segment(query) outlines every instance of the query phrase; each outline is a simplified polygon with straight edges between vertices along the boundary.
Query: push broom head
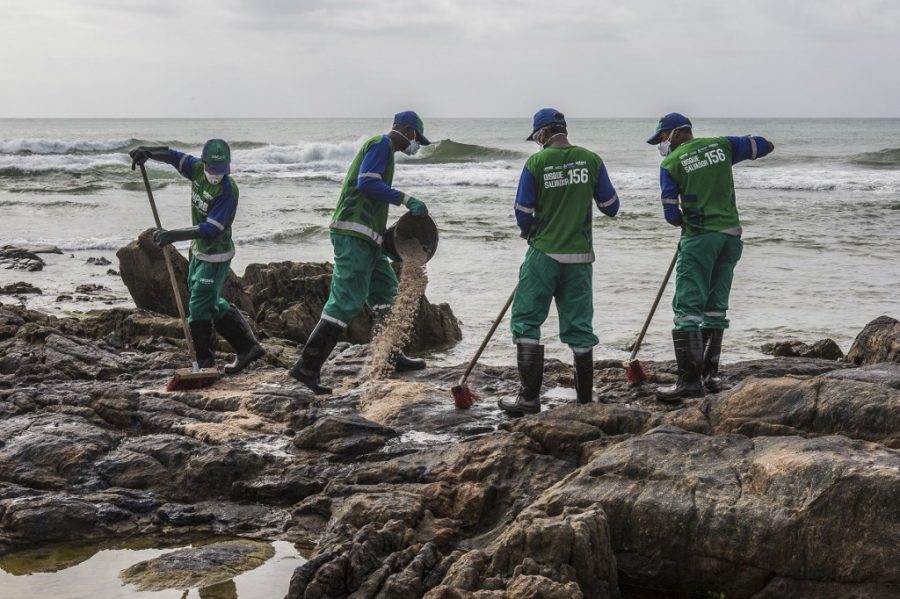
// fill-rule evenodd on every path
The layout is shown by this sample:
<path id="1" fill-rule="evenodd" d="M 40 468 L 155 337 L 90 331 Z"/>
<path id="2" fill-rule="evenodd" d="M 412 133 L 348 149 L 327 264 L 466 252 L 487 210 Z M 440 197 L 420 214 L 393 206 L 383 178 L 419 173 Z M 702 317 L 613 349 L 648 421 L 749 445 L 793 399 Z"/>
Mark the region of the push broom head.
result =
<path id="1" fill-rule="evenodd" d="M 177 391 L 190 390 L 208 387 L 214 384 L 220 378 L 220 372 L 215 368 L 208 368 L 195 370 L 188 368 L 176 370 L 173 377 L 168 383 L 166 387 L 166 392 Z"/>
<path id="2" fill-rule="evenodd" d="M 647 377 L 639 360 L 634 359 L 623 362 L 623 366 L 624 366 L 628 383 L 633 386 L 639 385 L 647 381 Z"/>
<path id="3" fill-rule="evenodd" d="M 451 392 L 456 409 L 469 409 L 479 398 L 468 386 L 464 379 L 455 386 L 451 388 Z"/>

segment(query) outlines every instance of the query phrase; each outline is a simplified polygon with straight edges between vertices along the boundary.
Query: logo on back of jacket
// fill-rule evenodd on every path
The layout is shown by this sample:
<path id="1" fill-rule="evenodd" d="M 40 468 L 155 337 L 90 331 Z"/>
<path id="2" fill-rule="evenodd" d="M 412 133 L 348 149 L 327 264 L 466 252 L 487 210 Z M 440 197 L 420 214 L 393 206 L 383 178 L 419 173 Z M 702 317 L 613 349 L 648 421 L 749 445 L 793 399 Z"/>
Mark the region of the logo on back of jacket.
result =
<path id="1" fill-rule="evenodd" d="M 544 189 L 548 189 L 581 183 L 588 183 L 588 168 L 583 168 L 587 163 L 584 159 L 559 165 L 549 165 L 544 168 L 543 179 Z"/>

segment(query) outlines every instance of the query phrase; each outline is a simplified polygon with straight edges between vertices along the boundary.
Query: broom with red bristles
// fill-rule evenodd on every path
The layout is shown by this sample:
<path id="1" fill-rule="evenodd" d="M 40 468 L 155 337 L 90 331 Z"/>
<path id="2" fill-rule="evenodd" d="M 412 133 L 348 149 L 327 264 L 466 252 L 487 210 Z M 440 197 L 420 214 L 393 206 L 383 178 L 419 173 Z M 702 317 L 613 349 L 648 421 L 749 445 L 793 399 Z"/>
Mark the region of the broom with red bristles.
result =
<path id="1" fill-rule="evenodd" d="M 467 379 L 506 313 L 514 298 L 517 289 L 517 285 L 513 290 L 485 337 L 477 351 L 464 372 L 457 385 L 451 388 L 451 393 L 456 407 L 460 409 L 467 409 L 471 407 L 473 403 L 479 399 L 478 395 L 471 390 L 467 384 Z"/>
<path id="2" fill-rule="evenodd" d="M 218 369 L 214 368 L 200 368 L 196 356 L 196 352 L 186 317 L 178 284 L 170 258 L 166 248 L 161 248 L 164 257 L 186 341 L 192 362 L 192 368 L 177 369 L 166 387 L 166 391 L 188 390 L 202 388 L 210 386 L 216 382 L 220 376 Z M 157 228 L 162 229 L 161 223 L 153 196 L 145 167 L 142 163 L 140 167 L 141 173 Z M 134 170 L 134 163 L 131 169 Z"/>
<path id="3" fill-rule="evenodd" d="M 636 357 L 643 339 L 656 310 L 662 295 L 669 280 L 675 266 L 679 252 L 678 246 L 653 303 L 637 339 L 633 346 L 629 359 L 623 362 L 629 384 L 633 386 L 646 382 L 647 377 L 640 362 Z"/>

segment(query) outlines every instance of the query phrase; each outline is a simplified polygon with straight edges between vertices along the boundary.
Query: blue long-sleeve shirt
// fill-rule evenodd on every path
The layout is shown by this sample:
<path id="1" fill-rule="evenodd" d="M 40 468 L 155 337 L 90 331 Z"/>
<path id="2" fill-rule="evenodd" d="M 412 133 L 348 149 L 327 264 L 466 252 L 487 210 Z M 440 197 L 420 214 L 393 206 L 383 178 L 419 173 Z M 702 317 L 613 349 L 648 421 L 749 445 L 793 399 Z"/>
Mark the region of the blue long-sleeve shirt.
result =
<path id="1" fill-rule="evenodd" d="M 379 143 L 371 146 L 364 156 L 360 164 L 357 186 L 362 193 L 371 199 L 394 205 L 400 205 L 406 198 L 405 194 L 393 188 L 382 179 L 393 154 L 392 144 L 388 135 L 384 135 Z"/>
<path id="2" fill-rule="evenodd" d="M 769 142 L 762 136 L 725 136 L 731 145 L 732 153 L 732 165 L 748 159 L 753 160 L 769 155 Z M 660 168 L 660 177 L 661 195 L 665 220 L 675 226 L 682 226 L 682 215 L 679 205 L 680 192 L 677 182 L 666 169 Z"/>
<path id="3" fill-rule="evenodd" d="M 534 176 L 527 168 L 523 168 L 519 182 L 514 209 L 517 222 L 523 237 L 527 237 L 534 220 L 534 211 L 537 204 L 537 184 Z M 605 165 L 601 164 L 593 194 L 596 205 L 601 212 L 608 216 L 615 216 L 619 209 L 620 205 L 617 193 L 610 180 Z"/>
<path id="4" fill-rule="evenodd" d="M 231 227 L 235 217 L 237 208 L 237 198 L 230 178 L 226 175 L 221 181 L 221 192 L 207 216 L 205 221 L 197 224 L 202 239 L 208 242 L 213 240 L 226 229 Z M 196 157 L 173 149 L 169 149 L 169 156 L 163 161 L 175 167 L 181 175 L 193 182 L 196 164 L 202 160 Z"/>

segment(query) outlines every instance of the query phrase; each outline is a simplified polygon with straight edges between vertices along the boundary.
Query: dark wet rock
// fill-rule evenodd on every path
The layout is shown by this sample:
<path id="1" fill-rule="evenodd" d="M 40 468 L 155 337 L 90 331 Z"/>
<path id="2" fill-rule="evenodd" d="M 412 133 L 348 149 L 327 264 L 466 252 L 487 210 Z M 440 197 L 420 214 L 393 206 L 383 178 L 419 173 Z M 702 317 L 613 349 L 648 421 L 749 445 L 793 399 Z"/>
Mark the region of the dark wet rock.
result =
<path id="1" fill-rule="evenodd" d="M 900 363 L 894 362 L 876 364 L 859 368 L 841 370 L 828 373 L 825 376 L 839 379 L 861 381 L 886 386 L 895 389 L 900 389 Z"/>
<path id="2" fill-rule="evenodd" d="M 356 415 L 330 415 L 319 419 L 313 424 L 302 431 L 294 438 L 294 443 L 298 448 L 319 450 L 343 456 L 357 455 L 373 451 L 384 446 L 389 439 L 396 437 L 399 433 L 393 429 L 378 424 Z"/>
<path id="3" fill-rule="evenodd" d="M 794 435 L 807 433 L 820 434 L 841 434 L 852 438 L 883 442 L 892 447 L 900 447 L 900 390 L 858 379 L 843 379 L 825 375 L 806 380 L 790 378 L 768 379 L 747 379 L 731 391 L 709 399 L 707 404 L 701 408 L 706 414 L 713 432 L 718 434 L 737 433 L 752 437 Z"/>
<path id="4" fill-rule="evenodd" d="M 98 266 L 107 266 L 111 264 L 111 263 L 107 258 L 103 257 L 90 257 L 86 259 L 86 263 Z"/>
<path id="5" fill-rule="evenodd" d="M 138 238 L 116 252 L 119 262 L 119 272 L 137 307 L 159 313 L 177 317 L 178 313 L 163 255 L 163 250 L 152 241 L 153 229 L 147 229 Z M 253 314 L 253 304 L 250 299 L 243 291 L 239 279 L 230 271 L 223 288 L 223 297 L 242 311 Z M 164 248 L 170 258 L 180 290 L 183 304 L 187 310 L 188 298 L 187 287 L 188 260 L 170 245 Z"/>
<path id="6" fill-rule="evenodd" d="M 765 588 L 753 595 L 751 599 L 782 599 L 786 597 L 826 599 L 888 599 L 900 597 L 900 583 L 887 582 L 881 583 L 844 584 L 839 582 L 824 582 L 805 580 L 798 580 L 781 577 L 776 577 L 767 584 Z"/>
<path id="7" fill-rule="evenodd" d="M 866 325 L 856 338 L 847 356 L 847 360 L 854 364 L 863 366 L 885 362 L 900 362 L 900 321 L 888 316 L 880 316 Z"/>
<path id="8" fill-rule="evenodd" d="M 160 591 L 168 589 L 186 589 L 207 587 L 228 581 L 242 573 L 259 567 L 275 554 L 274 548 L 268 543 L 243 539 L 231 541 L 225 541 L 183 549 L 164 554 L 156 558 L 140 562 L 127 568 L 120 573 L 120 577 L 125 583 L 133 585 L 140 591 Z"/>
<path id="9" fill-rule="evenodd" d="M 332 265 L 327 263 L 298 263 L 288 261 L 277 263 L 248 265 L 242 279 L 242 283 L 257 309 L 257 323 L 269 335 L 304 343 L 318 321 L 329 294 Z M 431 304 L 424 296 L 415 319 L 410 347 L 412 351 L 450 346 L 462 338 L 458 322 L 448 304 Z M 352 344 L 367 343 L 371 340 L 374 317 L 373 312 L 367 307 L 352 320 L 343 337 Z"/>
<path id="10" fill-rule="evenodd" d="M 835 341 L 831 339 L 822 339 L 810 345 L 800 341 L 786 341 L 763 344 L 759 350 L 763 353 L 773 355 L 777 357 L 793 357 L 816 358 L 831 360 L 839 360 L 843 359 L 844 355 Z"/>
<path id="11" fill-rule="evenodd" d="M 900 455 L 877 445 L 836 436 L 807 439 L 795 437 L 758 437 L 752 440 L 740 435 L 709 436 L 663 427 L 617 444 L 597 453 L 591 462 L 540 497 L 532 507 L 556 514 L 569 507 L 601 505 L 607 517 L 620 575 L 628 584 L 677 592 L 721 592 L 731 596 L 749 596 L 761 590 L 776 573 L 791 578 L 854 583 L 893 580 L 900 549 L 891 539 L 900 517 L 900 505 L 892 497 L 900 481 Z M 840 530 L 840 543 L 824 543 Z"/>
<path id="12" fill-rule="evenodd" d="M 27 282 L 16 282 L 4 286 L 0 286 L 0 295 L 20 295 L 35 294 L 39 295 L 42 294 L 42 290 Z"/>
<path id="13" fill-rule="evenodd" d="M 120 276 L 120 272 L 114 269 L 107 269 L 106 274 L 110 276 L 114 276 L 116 277 Z"/>
<path id="14" fill-rule="evenodd" d="M 0 247 L 0 266 L 6 269 L 23 270 L 23 271 L 34 272 L 42 270 L 45 264 L 44 260 L 33 251 L 9 245 Z"/>

